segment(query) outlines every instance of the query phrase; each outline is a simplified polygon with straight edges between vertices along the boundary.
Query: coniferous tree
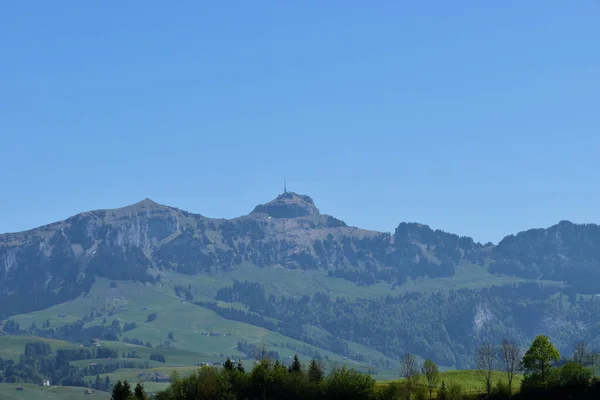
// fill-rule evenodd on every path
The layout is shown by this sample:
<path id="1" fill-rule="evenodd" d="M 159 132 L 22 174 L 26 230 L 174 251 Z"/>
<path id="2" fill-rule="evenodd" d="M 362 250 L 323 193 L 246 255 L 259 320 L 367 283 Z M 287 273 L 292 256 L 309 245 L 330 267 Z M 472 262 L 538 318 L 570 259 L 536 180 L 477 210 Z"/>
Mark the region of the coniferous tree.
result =
<path id="1" fill-rule="evenodd" d="M 448 392 L 445 381 L 442 381 L 439 392 L 438 391 L 437 398 L 439 400 L 447 400 Z"/>
<path id="2" fill-rule="evenodd" d="M 242 373 L 245 373 L 245 369 L 242 363 L 241 359 L 238 359 L 237 365 L 236 366 L 236 370 Z"/>
<path id="3" fill-rule="evenodd" d="M 131 388 L 129 382 L 126 380 L 122 382 L 119 380 L 114 386 L 112 391 L 111 400 L 129 400 L 132 396 Z"/>
<path id="4" fill-rule="evenodd" d="M 320 362 L 320 361 L 317 360 L 313 358 L 309 366 L 308 375 L 309 381 L 315 383 L 319 383 L 323 380 L 324 374 L 323 368 Z"/>
<path id="5" fill-rule="evenodd" d="M 229 356 L 223 364 L 223 368 L 227 371 L 230 372 L 234 370 L 235 366 L 231 359 L 230 360 Z"/>
<path id="6" fill-rule="evenodd" d="M 297 354 L 295 354 L 293 359 L 292 363 L 289 368 L 289 372 L 299 373 L 302 371 L 300 362 Z"/>
<path id="7" fill-rule="evenodd" d="M 147 400 L 147 396 L 146 394 L 142 383 L 138 382 L 134 390 L 134 394 L 133 395 L 135 399 L 136 400 Z"/>

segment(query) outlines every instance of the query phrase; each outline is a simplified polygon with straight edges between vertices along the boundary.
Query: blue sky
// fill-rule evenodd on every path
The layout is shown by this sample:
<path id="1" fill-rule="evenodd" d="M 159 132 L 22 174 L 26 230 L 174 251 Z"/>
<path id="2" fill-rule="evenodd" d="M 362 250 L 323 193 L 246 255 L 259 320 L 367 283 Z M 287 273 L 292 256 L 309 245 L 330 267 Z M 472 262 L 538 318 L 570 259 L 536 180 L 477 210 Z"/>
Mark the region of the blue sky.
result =
<path id="1" fill-rule="evenodd" d="M 366 228 L 392 232 L 400 221 L 416 221 L 483 241 L 497 241 L 505 235 L 532 227 L 546 227 L 564 219 L 580 222 L 600 222 L 600 135 L 600 4 L 596 1 L 430 1 L 336 1 L 170 2 L 145 0 L 124 2 L 36 1 L 3 3 L 0 19 L 0 232 L 24 230 L 91 209 L 119 207 L 147 198 L 212 217 L 235 217 L 280 194 L 284 175 L 288 177 L 289 189 L 312 196 L 321 211 Z"/>

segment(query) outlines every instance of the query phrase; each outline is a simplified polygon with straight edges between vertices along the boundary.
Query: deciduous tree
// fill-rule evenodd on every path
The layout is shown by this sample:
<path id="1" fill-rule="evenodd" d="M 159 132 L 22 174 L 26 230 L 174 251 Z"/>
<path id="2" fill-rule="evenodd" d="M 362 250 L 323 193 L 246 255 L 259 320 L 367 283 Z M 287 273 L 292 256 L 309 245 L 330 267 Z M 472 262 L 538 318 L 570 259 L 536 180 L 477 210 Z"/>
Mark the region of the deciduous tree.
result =
<path id="1" fill-rule="evenodd" d="M 573 359 L 574 362 L 579 364 L 583 366 L 587 365 L 589 361 L 589 352 L 586 345 L 585 341 L 580 341 L 575 344 Z"/>
<path id="2" fill-rule="evenodd" d="M 429 392 L 429 396 L 430 400 L 432 399 L 433 392 L 437 387 L 439 383 L 440 379 L 440 375 L 439 370 L 436 364 L 432 360 L 428 359 L 424 361 L 423 372 L 427 382 L 427 388 Z"/>
<path id="3" fill-rule="evenodd" d="M 596 372 L 600 363 L 600 356 L 598 352 L 598 350 L 594 349 L 590 351 L 589 358 L 589 365 L 592 373 L 592 377 L 595 378 L 596 376 Z"/>
<path id="4" fill-rule="evenodd" d="M 560 353 L 549 340 L 547 336 L 542 335 L 538 335 L 533 342 L 523 357 L 523 366 L 527 374 L 538 374 L 541 382 L 544 387 L 546 386 L 548 374 L 554 362 L 558 361 L 560 358 Z"/>
<path id="5" fill-rule="evenodd" d="M 418 384 L 419 376 L 420 376 L 419 369 L 416 358 L 412 353 L 406 352 L 402 358 L 401 369 L 401 374 L 405 381 L 406 395 L 408 400 L 410 400 L 412 394 L 415 390 Z"/>
<path id="6" fill-rule="evenodd" d="M 496 353 L 493 345 L 488 343 L 486 344 L 481 344 L 477 349 L 475 355 L 475 363 L 478 373 L 479 378 L 484 382 L 488 398 L 490 397 L 493 383 L 493 373 L 495 369 L 496 359 Z"/>
<path id="7" fill-rule="evenodd" d="M 521 350 L 514 342 L 503 339 L 501 342 L 498 352 L 498 359 L 503 370 L 507 376 L 507 380 L 509 396 L 512 396 L 512 385 L 515 374 L 521 370 L 522 353 Z"/>
<path id="8" fill-rule="evenodd" d="M 375 384 L 374 380 L 371 376 L 357 372 L 353 369 L 349 369 L 344 367 L 335 369 L 326 377 L 324 384 L 324 398 L 363 400 L 367 400 L 371 398 Z"/>

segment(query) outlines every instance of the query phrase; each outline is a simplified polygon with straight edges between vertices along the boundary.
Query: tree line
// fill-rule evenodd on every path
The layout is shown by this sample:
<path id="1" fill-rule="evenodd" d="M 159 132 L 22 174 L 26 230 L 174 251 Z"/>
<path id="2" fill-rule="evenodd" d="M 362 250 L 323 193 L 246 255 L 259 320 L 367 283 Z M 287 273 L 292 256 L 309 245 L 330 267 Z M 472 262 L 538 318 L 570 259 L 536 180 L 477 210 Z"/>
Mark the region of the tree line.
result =
<path id="1" fill-rule="evenodd" d="M 270 358 L 265 347 L 260 348 L 256 355 L 257 360 L 251 371 L 246 371 L 240 360 L 236 362 L 228 358 L 220 368 L 203 366 L 185 378 L 173 371 L 169 388 L 155 395 L 156 400 L 214 399 L 225 400 L 270 399 L 302 400 L 306 399 L 403 400 L 523 399 L 570 399 L 577 400 L 597 399 L 600 395 L 600 381 L 592 379 L 599 356 L 588 349 L 585 343 L 577 343 L 572 361 L 560 362 L 560 354 L 546 336 L 538 335 L 525 353 L 513 342 L 503 339 L 499 345 L 480 344 L 474 357 L 478 375 L 482 383 L 482 393 L 467 393 L 461 385 L 455 382 L 445 383 L 438 367 L 432 360 L 428 359 L 420 366 L 414 354 L 405 352 L 400 361 L 400 380 L 378 385 L 371 376 L 346 367 L 335 367 L 327 374 L 320 360 L 314 359 L 304 366 L 296 355 L 289 365 Z M 144 400 L 148 397 L 139 383 L 133 391 L 129 382 L 117 382 L 113 389 L 112 400 Z M 524 375 L 520 388 L 513 388 L 515 376 L 523 371 Z M 492 381 L 496 371 L 504 372 L 506 379 L 496 382 Z"/>
<path id="2" fill-rule="evenodd" d="M 251 371 L 246 371 L 241 362 L 235 362 L 228 358 L 220 368 L 204 366 L 185 377 L 181 377 L 177 372 L 172 373 L 170 386 L 165 390 L 154 395 L 156 400 L 210 399 L 228 400 L 267 399 L 305 400 L 312 399 L 386 400 L 401 399 L 422 399 L 433 398 L 434 394 L 440 399 L 449 400 L 459 400 L 466 394 L 459 384 L 446 385 L 442 381 L 440 389 L 436 391 L 440 377 L 439 369 L 428 359 L 422 368 L 417 365 L 416 358 L 408 352 L 402 362 L 403 380 L 385 385 L 377 385 L 375 380 L 369 375 L 344 366 L 332 368 L 327 374 L 321 361 L 313 358 L 309 363 L 303 364 L 296 355 L 289 365 L 268 357 L 269 352 L 264 348 L 257 355 L 257 360 Z M 113 400 L 137 400 L 132 391 L 127 398 L 116 396 L 113 390 Z M 423 385 L 420 380 L 421 371 L 426 378 L 427 385 Z"/>
<path id="3" fill-rule="evenodd" d="M 514 379 L 516 374 L 523 372 L 525 377 L 521 383 L 519 396 L 523 398 L 558 399 L 566 398 L 577 399 L 597 398 L 600 394 L 600 382 L 594 379 L 600 358 L 597 351 L 589 349 L 585 342 L 581 341 L 577 342 L 572 359 L 568 360 L 561 359 L 560 352 L 546 335 L 538 335 L 525 353 L 512 341 L 504 340 L 496 347 L 489 343 L 481 344 L 477 349 L 474 358 L 479 377 L 484 385 L 485 392 L 488 398 L 509 398 L 514 396 Z M 497 369 L 505 373 L 506 382 L 493 382 L 494 373 Z"/>

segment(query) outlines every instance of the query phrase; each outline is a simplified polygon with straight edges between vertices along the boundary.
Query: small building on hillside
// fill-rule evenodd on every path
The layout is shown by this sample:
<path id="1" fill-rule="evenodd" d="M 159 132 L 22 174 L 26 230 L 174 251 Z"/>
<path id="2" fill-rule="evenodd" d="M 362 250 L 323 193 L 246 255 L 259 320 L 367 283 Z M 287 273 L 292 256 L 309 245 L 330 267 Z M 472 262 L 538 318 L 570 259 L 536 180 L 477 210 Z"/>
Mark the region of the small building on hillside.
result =
<path id="1" fill-rule="evenodd" d="M 155 381 L 158 382 L 170 382 L 170 377 L 161 373 L 156 373 L 156 376 Z"/>
<path id="2" fill-rule="evenodd" d="M 43 380 L 40 382 L 40 386 L 50 386 L 50 381 L 48 380 Z"/>

